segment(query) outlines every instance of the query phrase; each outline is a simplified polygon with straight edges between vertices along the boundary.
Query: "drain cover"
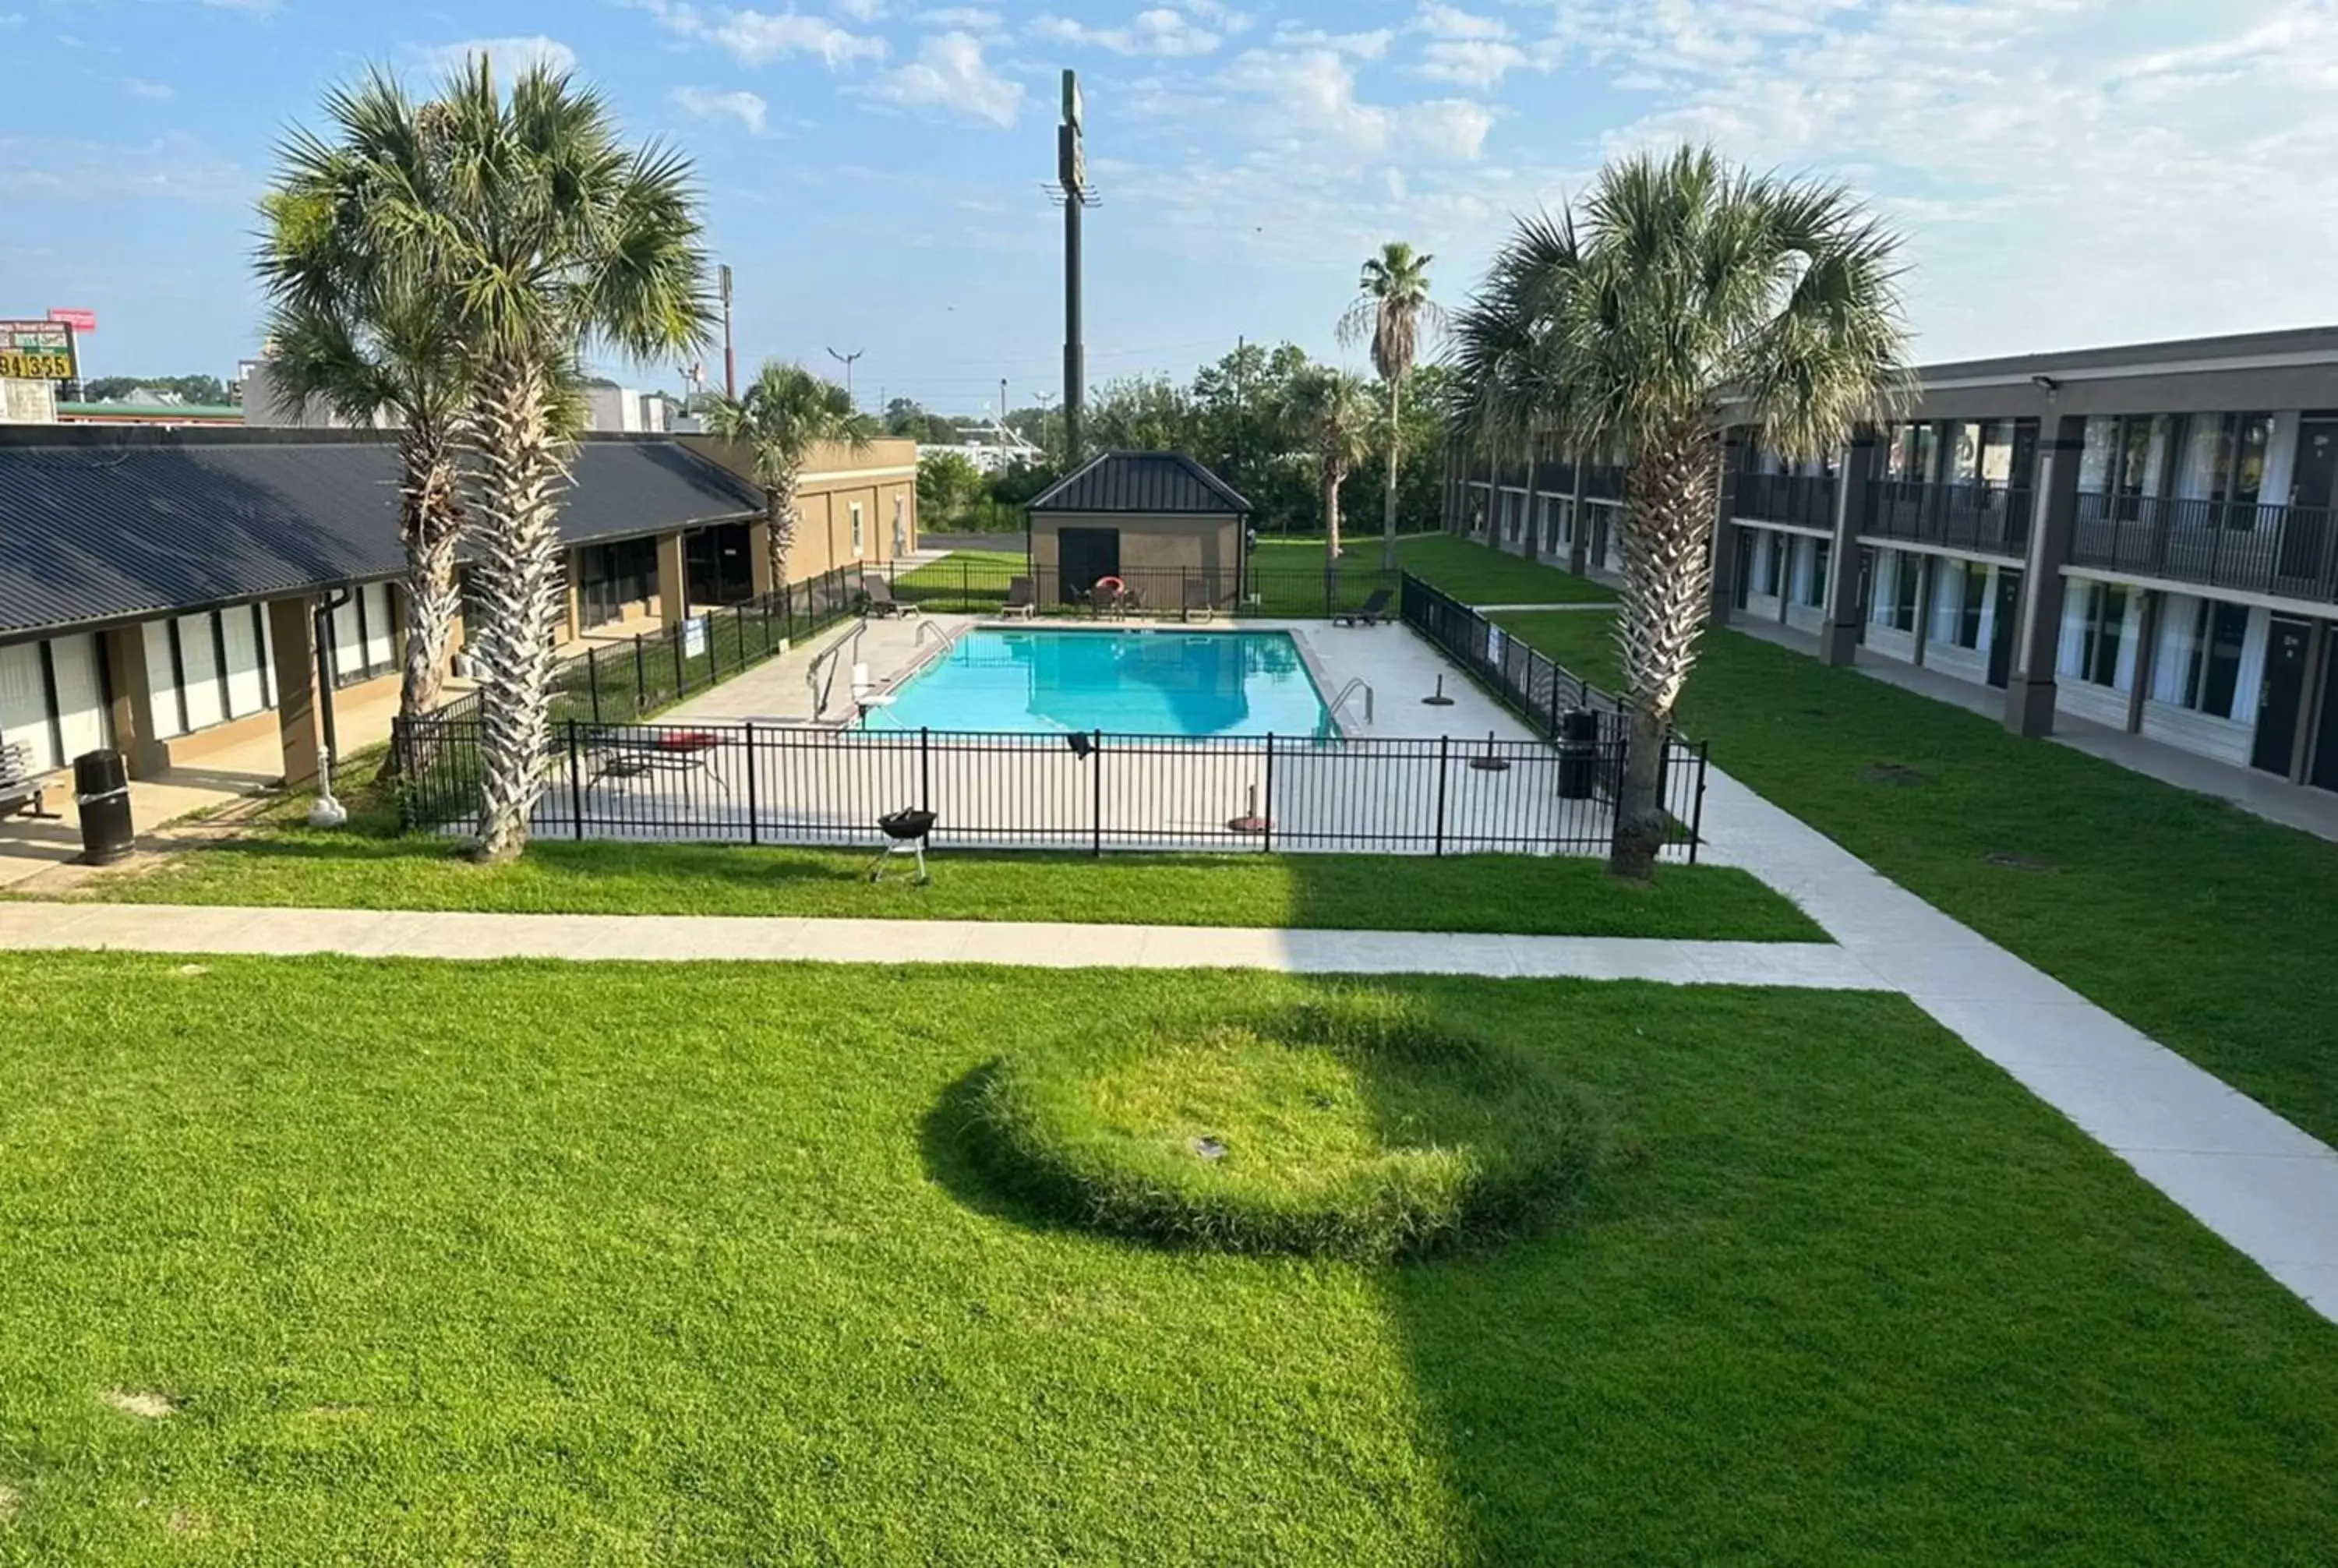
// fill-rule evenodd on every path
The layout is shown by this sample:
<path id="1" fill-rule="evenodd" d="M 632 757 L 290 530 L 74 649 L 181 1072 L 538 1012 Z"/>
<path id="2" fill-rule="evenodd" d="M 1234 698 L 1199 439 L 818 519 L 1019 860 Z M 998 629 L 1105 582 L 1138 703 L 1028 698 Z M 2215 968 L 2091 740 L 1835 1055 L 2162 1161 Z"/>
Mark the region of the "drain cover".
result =
<path id="1" fill-rule="evenodd" d="M 1861 771 L 1860 777 L 1865 781 L 1898 785 L 1911 785 L 1928 782 L 1926 775 L 1912 767 L 1896 762 L 1880 762 L 1871 764 Z"/>
<path id="2" fill-rule="evenodd" d="M 1226 1152 L 1226 1145 L 1219 1139 L 1213 1136 L 1202 1136 L 1193 1140 L 1192 1147 L 1198 1156 L 1207 1161 L 1215 1161 L 1223 1158 Z"/>

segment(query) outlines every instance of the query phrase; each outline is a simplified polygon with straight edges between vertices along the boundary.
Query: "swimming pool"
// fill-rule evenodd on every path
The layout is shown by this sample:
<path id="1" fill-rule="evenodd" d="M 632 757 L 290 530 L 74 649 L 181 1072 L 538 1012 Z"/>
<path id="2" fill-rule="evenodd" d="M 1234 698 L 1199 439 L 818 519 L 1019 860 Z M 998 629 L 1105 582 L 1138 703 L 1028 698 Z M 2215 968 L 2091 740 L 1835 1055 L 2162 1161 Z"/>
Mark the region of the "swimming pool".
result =
<path id="1" fill-rule="evenodd" d="M 1323 701 L 1292 637 L 1286 632 L 1087 631 L 972 629 L 899 689 L 891 703 L 871 710 L 864 729 L 1054 733 L 1078 730 L 1187 736 L 1255 735 L 1319 736 L 1334 733 Z"/>

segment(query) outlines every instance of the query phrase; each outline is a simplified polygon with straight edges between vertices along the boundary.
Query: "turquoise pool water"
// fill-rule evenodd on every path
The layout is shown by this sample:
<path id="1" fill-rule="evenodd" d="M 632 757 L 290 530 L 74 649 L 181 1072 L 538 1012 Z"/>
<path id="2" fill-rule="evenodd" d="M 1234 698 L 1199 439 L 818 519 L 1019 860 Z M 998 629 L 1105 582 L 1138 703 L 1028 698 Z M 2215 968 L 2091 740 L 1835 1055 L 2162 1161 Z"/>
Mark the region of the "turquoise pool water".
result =
<path id="1" fill-rule="evenodd" d="M 1074 730 L 1189 736 L 1253 735 L 1318 736 L 1330 730 L 1324 702 L 1290 633 L 1280 632 L 1195 632 L 976 629 L 899 689 L 892 703 L 871 710 L 864 723 L 869 729 L 1055 733 Z"/>

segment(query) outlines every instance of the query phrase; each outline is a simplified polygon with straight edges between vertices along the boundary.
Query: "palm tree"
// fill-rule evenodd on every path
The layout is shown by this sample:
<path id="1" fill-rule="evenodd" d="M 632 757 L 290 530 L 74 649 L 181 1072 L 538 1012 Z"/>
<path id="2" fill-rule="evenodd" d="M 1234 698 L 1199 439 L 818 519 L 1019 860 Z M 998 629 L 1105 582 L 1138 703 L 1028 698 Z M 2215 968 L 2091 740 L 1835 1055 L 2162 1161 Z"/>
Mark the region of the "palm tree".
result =
<path id="1" fill-rule="evenodd" d="M 1357 376 L 1328 367 L 1310 367 L 1292 378 L 1285 407 L 1289 439 L 1313 459 L 1319 482 L 1327 538 L 1327 575 L 1335 576 L 1341 547 L 1340 487 L 1370 452 L 1377 413 L 1368 386 Z"/>
<path id="2" fill-rule="evenodd" d="M 734 399 L 717 394 L 704 409 L 708 430 L 715 436 L 749 445 L 756 480 L 764 489 L 768 524 L 768 555 L 773 589 L 787 584 L 786 561 L 797 526 L 795 495 L 804 464 L 814 446 L 837 442 L 855 452 L 864 451 L 882 431 L 876 417 L 855 411 L 846 390 L 797 365 L 768 360 L 740 398 Z"/>
<path id="3" fill-rule="evenodd" d="M 1454 377 L 1447 422 L 1467 452 L 1484 455 L 1488 463 L 1488 544 L 1500 547 L 1499 466 L 1503 459 L 1525 449 L 1540 450 L 1537 436 L 1548 429 L 1557 401 L 1553 389 L 1542 383 L 1547 363 L 1537 351 L 1535 327 L 1518 300 L 1489 290 L 1474 298 L 1452 316 L 1448 333 Z M 1537 485 L 1530 471 L 1528 505 Z"/>
<path id="4" fill-rule="evenodd" d="M 600 94 L 543 65 L 525 71 L 505 98 L 485 56 L 474 56 L 447 84 L 432 111 L 446 140 L 443 180 L 421 187 L 378 162 L 368 172 L 385 186 L 380 227 L 439 271 L 474 391 L 458 435 L 464 456 L 460 488 L 476 551 L 472 574 L 485 621 L 472 644 L 482 673 L 480 859 L 504 860 L 524 849 L 545 753 L 552 640 L 547 632 L 561 585 L 557 516 L 578 422 L 580 357 L 595 344 L 643 362 L 685 353 L 707 341 L 712 318 L 694 189 L 686 161 L 655 143 L 627 150 Z"/>
<path id="5" fill-rule="evenodd" d="M 1390 241 L 1361 268 L 1360 295 L 1342 318 L 1338 333 L 1342 343 L 1369 342 L 1371 363 L 1384 383 L 1387 403 L 1387 455 L 1382 570 L 1392 571 L 1398 567 L 1397 540 L 1401 446 L 1400 401 L 1403 383 L 1413 368 L 1423 335 L 1434 338 L 1443 329 L 1444 313 L 1429 298 L 1429 266 L 1434 257 L 1414 251 L 1409 242 Z"/>
<path id="6" fill-rule="evenodd" d="M 1710 149 L 1684 148 L 1669 155 L 1643 153 L 1607 166 L 1575 212 L 1523 219 L 1495 261 L 1482 296 L 1488 307 L 1529 323 L 1533 384 L 1550 427 L 1576 454 L 1619 448 L 1627 467 L 1622 536 L 1625 585 L 1617 631 L 1627 679 L 1631 731 L 1609 864 L 1621 876 L 1647 878 L 1670 828 L 1661 798 L 1662 762 L 1676 703 L 1709 610 L 1711 528 L 1716 500 L 1722 416 L 1790 459 L 1815 457 L 1841 446 L 1857 425 L 1888 417 L 1904 404 L 1911 383 L 1895 258 L 1900 241 L 1841 186 L 1735 171 Z"/>
<path id="7" fill-rule="evenodd" d="M 270 303 L 266 331 L 275 348 L 270 366 L 280 393 L 304 403 L 314 397 L 352 426 L 385 420 L 398 431 L 400 537 L 405 555 L 403 593 L 406 641 L 399 711 L 409 721 L 434 709 L 441 692 L 458 602 L 454 557 L 464 517 L 457 497 L 456 426 L 469 397 L 468 368 L 434 266 L 385 232 L 380 220 L 385 190 L 376 170 L 395 170 L 397 188 L 435 191 L 444 172 L 435 116 L 420 111 L 393 79 L 377 72 L 353 89 L 335 90 L 324 102 L 334 141 L 297 131 L 280 150 L 280 178 L 261 201 L 266 226 L 256 266 Z M 395 772 L 400 750 L 390 749 L 382 776 Z"/>

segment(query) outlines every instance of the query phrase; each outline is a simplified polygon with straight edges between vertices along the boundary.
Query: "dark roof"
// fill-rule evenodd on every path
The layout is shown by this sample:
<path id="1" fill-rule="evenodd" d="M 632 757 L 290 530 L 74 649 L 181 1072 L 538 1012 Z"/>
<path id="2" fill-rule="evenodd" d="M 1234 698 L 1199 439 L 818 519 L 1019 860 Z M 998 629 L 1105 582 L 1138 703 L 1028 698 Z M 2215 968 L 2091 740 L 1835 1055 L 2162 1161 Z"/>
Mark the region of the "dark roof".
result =
<path id="1" fill-rule="evenodd" d="M 1177 452 L 1116 451 L 1101 454 L 1041 494 L 1027 508 L 1033 513 L 1247 514 L 1252 509 L 1246 499 L 1194 458 Z"/>
<path id="2" fill-rule="evenodd" d="M 2232 335 L 2099 347 L 1926 365 L 1917 370 L 1923 381 L 1993 377 L 2026 377 L 2033 374 L 2145 368 L 2171 368 L 2200 364 L 2268 359 L 2279 362 L 2338 356 L 2338 326 L 2320 326 Z"/>
<path id="3" fill-rule="evenodd" d="M 148 433 L 79 428 L 58 439 L 55 427 L 37 426 L 49 440 L 0 440 L 0 635 L 141 617 L 396 576 L 403 571 L 398 516 L 396 447 L 369 433 L 339 433 L 339 439 L 253 439 L 251 431 Z M 762 498 L 740 477 L 669 440 L 587 439 L 580 445 L 560 518 L 563 541 L 573 545 L 760 514 Z M 88 440 L 88 436 L 142 435 L 149 439 Z"/>

